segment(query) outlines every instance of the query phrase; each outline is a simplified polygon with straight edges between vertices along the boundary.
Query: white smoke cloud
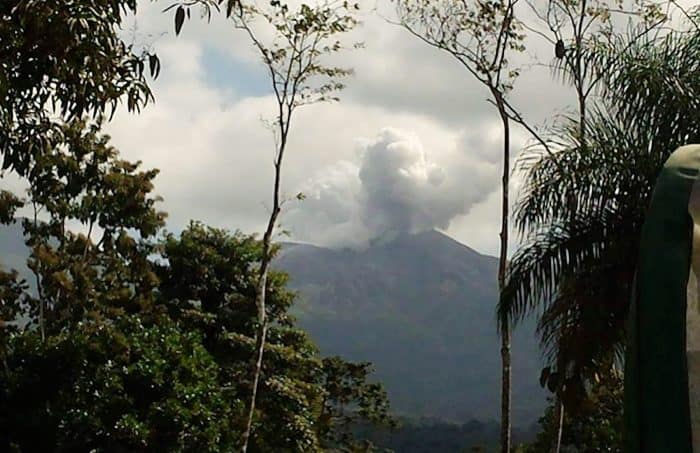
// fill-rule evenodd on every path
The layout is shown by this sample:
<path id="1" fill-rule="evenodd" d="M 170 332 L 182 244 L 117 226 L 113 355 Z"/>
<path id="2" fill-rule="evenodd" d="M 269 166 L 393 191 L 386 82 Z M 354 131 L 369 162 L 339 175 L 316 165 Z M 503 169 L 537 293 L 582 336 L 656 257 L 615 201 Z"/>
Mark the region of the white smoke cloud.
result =
<path id="1" fill-rule="evenodd" d="M 287 213 L 285 219 L 294 239 L 327 246 L 364 247 L 373 239 L 404 233 L 416 233 L 433 229 L 447 229 L 454 218 L 468 213 L 472 206 L 484 200 L 498 185 L 498 164 L 478 154 L 462 148 L 469 142 L 457 137 L 452 150 L 440 150 L 441 161 L 429 159 L 419 139 L 415 135 L 392 128 L 384 128 L 374 139 L 359 141 L 358 162 L 342 161 L 323 171 L 300 188 L 306 198 Z"/>

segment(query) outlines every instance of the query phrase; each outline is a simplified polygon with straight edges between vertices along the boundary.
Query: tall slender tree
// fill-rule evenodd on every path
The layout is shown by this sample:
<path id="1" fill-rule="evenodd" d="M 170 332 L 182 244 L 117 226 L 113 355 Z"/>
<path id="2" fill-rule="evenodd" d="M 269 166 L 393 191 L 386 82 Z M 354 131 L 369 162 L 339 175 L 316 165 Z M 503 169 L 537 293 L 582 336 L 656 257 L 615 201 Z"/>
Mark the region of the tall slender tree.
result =
<path id="1" fill-rule="evenodd" d="M 351 74 L 349 69 L 324 65 L 325 57 L 344 48 L 335 35 L 349 31 L 357 24 L 354 13 L 359 7 L 346 1 L 329 1 L 313 6 L 302 4 L 298 10 L 290 12 L 287 5 L 273 0 L 267 10 L 254 5 L 242 5 L 234 9 L 233 15 L 236 27 L 245 31 L 266 66 L 276 101 L 277 115 L 271 126 L 275 143 L 274 176 L 271 211 L 262 240 L 262 255 L 256 292 L 256 304 L 258 312 L 258 329 L 256 333 L 256 350 L 251 393 L 246 426 L 243 436 L 241 451 L 246 453 L 253 426 L 257 394 L 262 372 L 264 351 L 268 326 L 265 296 L 270 265 L 273 257 L 272 242 L 283 204 L 281 183 L 283 159 L 287 150 L 290 130 L 294 113 L 300 106 L 326 101 L 338 101 L 334 94 L 345 86 L 339 80 Z M 256 18 L 265 20 L 275 31 L 275 39 L 269 44 L 264 42 L 255 30 L 253 22 Z M 297 198 L 304 198 L 300 193 Z"/>
<path id="2" fill-rule="evenodd" d="M 342 0 L 327 0 L 311 5 L 304 3 L 292 11 L 287 4 L 278 0 L 272 0 L 266 7 L 254 2 L 227 0 L 195 0 L 171 5 L 175 10 L 175 30 L 179 33 L 191 7 L 197 4 L 204 7 L 206 13 L 225 5 L 226 14 L 232 21 L 234 27 L 244 32 L 259 55 L 267 71 L 276 104 L 276 117 L 267 124 L 274 137 L 274 173 L 270 212 L 262 239 L 262 249 L 255 300 L 258 314 L 258 328 L 256 332 L 256 350 L 252 373 L 253 377 L 246 428 L 243 434 L 241 451 L 246 453 L 253 428 L 257 395 L 263 368 L 263 359 L 268 327 L 266 300 L 268 274 L 273 256 L 273 243 L 275 232 L 284 202 L 282 191 L 282 168 L 289 141 L 289 136 L 294 115 L 299 107 L 326 101 L 338 101 L 336 93 L 344 88 L 342 79 L 352 74 L 350 69 L 325 64 L 328 56 L 346 49 L 338 35 L 351 31 L 357 24 L 358 4 Z M 260 28 L 261 21 L 272 36 L 271 40 L 264 38 Z M 296 197 L 301 200 L 304 195 L 300 194 Z"/>
<path id="3" fill-rule="evenodd" d="M 503 130 L 503 158 L 500 246 L 498 277 L 499 288 L 503 288 L 507 266 L 509 222 L 509 189 L 511 145 L 511 121 L 507 99 L 519 72 L 510 66 L 511 53 L 524 51 L 522 27 L 514 11 L 519 0 L 499 0 L 491 2 L 475 1 L 458 2 L 446 0 L 431 1 L 427 0 L 396 0 L 399 25 L 424 42 L 451 55 L 479 82 L 487 88 L 490 96 L 489 100 L 497 109 Z M 500 326 L 502 340 L 501 351 L 502 363 L 501 420 L 501 448 L 504 453 L 511 450 L 511 331 L 507 319 Z"/>

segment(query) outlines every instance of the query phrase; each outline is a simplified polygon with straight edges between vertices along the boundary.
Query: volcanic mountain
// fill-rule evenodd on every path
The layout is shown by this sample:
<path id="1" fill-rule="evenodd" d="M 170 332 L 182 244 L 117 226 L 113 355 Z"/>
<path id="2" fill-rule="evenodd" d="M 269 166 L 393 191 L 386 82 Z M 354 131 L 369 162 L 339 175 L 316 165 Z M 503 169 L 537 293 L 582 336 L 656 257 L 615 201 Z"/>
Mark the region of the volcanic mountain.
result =
<path id="1" fill-rule="evenodd" d="M 497 299 L 497 259 L 477 252 L 437 231 L 429 231 L 413 235 L 400 235 L 389 240 L 376 241 L 364 250 L 322 248 L 313 245 L 289 243 L 284 245 L 276 262 L 276 267 L 290 274 L 290 285 L 300 296 L 295 310 L 300 323 L 310 333 L 324 355 L 339 355 L 352 360 L 370 361 L 374 364 L 377 379 L 385 384 L 394 410 L 402 415 L 437 418 L 458 422 L 474 419 L 498 419 L 500 403 L 500 339 L 497 333 L 495 310 Z M 540 364 L 533 322 L 528 322 L 515 331 L 513 339 L 513 403 L 514 425 L 525 428 L 535 421 L 544 407 L 545 397 L 538 384 Z"/>

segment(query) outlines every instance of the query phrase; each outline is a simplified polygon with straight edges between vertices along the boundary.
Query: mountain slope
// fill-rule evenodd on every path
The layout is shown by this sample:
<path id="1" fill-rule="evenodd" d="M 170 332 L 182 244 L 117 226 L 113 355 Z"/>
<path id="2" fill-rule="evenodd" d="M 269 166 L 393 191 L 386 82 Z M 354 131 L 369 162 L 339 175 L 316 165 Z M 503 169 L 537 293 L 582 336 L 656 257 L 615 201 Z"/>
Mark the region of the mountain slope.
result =
<path id="1" fill-rule="evenodd" d="M 497 335 L 494 310 L 497 299 L 497 259 L 477 252 L 436 231 L 400 236 L 393 240 L 375 244 L 363 251 L 335 250 L 300 244 L 286 244 L 276 262 L 276 267 L 290 273 L 290 286 L 300 293 L 297 312 L 301 325 L 308 330 L 324 354 L 338 354 L 352 360 L 367 360 L 375 364 L 377 378 L 385 383 L 394 409 L 406 415 L 437 417 L 461 422 L 472 419 L 498 419 L 500 392 L 500 341 Z M 538 387 L 539 363 L 533 323 L 515 331 L 513 344 L 514 364 L 513 405 L 515 424 L 525 428 L 535 421 L 544 406 L 544 392 Z"/>
<path id="2" fill-rule="evenodd" d="M 23 240 L 23 233 L 20 221 L 17 221 L 10 225 L 0 225 L 0 267 L 7 269 L 12 268 L 18 270 L 23 276 L 27 275 L 29 271 L 26 266 L 26 261 L 28 254 L 27 247 Z"/>

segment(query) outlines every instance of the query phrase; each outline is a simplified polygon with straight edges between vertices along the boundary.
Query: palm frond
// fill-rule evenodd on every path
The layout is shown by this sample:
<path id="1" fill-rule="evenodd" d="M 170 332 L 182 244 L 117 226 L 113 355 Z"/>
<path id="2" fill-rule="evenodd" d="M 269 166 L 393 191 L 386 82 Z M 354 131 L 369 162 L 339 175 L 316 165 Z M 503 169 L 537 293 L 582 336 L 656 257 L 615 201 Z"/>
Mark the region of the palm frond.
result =
<path id="1" fill-rule="evenodd" d="M 512 258 L 498 308 L 499 319 L 517 323 L 532 312 L 539 315 L 538 333 L 546 360 L 576 386 L 590 378 L 600 364 L 618 358 L 624 344 L 624 321 L 630 299 L 640 232 L 656 178 L 663 164 L 674 149 L 690 142 L 700 142 L 700 43 L 700 31 L 659 35 L 648 34 L 640 36 L 633 29 L 627 37 L 612 40 L 587 56 L 597 69 L 593 76 L 599 78 L 601 100 L 589 108 L 585 146 L 580 145 L 577 118 L 562 118 L 547 138 L 552 154 L 533 148 L 523 154 L 515 168 L 524 175 L 524 183 L 514 210 L 515 224 L 524 242 Z"/>

